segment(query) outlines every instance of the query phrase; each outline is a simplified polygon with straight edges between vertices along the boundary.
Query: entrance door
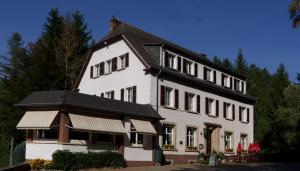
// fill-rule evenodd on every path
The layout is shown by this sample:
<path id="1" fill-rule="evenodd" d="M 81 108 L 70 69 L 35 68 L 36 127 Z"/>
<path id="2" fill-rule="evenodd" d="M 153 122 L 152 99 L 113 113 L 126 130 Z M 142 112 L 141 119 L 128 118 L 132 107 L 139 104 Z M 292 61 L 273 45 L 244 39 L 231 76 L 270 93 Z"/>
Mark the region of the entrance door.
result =
<path id="1" fill-rule="evenodd" d="M 213 150 L 217 152 L 219 152 L 219 142 L 220 144 L 219 135 L 220 137 L 219 132 L 219 128 L 222 126 L 215 124 L 206 124 L 205 138 L 206 140 L 206 153 L 209 154 L 213 152 Z"/>
<path id="2" fill-rule="evenodd" d="M 212 137 L 212 133 L 214 129 L 213 127 L 207 126 L 206 138 L 205 136 L 206 140 L 206 153 L 209 154 L 211 153 Z"/>

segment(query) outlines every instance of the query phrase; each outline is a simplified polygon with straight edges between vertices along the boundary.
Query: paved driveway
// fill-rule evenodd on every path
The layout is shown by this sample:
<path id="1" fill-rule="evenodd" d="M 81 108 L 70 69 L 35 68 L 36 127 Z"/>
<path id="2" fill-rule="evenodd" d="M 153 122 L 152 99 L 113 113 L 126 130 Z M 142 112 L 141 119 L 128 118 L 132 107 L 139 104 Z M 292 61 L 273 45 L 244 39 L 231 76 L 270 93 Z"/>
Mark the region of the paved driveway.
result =
<path id="1" fill-rule="evenodd" d="M 250 164 L 234 164 L 236 165 L 230 164 L 216 167 L 212 167 L 195 165 L 173 165 L 163 166 L 143 167 L 135 167 L 120 169 L 105 169 L 101 171 L 300 171 L 300 163 L 252 163 Z"/>

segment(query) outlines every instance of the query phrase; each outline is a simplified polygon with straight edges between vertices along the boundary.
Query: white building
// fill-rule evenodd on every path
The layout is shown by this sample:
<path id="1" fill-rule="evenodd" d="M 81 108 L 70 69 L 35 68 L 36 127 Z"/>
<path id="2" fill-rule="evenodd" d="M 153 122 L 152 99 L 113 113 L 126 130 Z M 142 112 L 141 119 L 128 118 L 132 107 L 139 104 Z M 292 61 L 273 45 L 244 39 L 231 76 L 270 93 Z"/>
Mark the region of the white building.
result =
<path id="1" fill-rule="evenodd" d="M 76 88 L 79 93 L 69 91 L 35 92 L 18 105 L 28 110 L 16 128 L 27 130 L 26 158 L 30 159 L 39 157 L 49 159 L 54 151 L 58 149 L 68 149 L 72 151 L 82 151 L 110 149 L 122 152 L 129 166 L 146 165 L 152 165 L 159 161 L 161 152 L 167 160 L 177 163 L 186 163 L 196 159 L 199 152 L 210 153 L 214 151 L 229 154 L 235 153 L 239 141 L 246 150 L 249 142 L 253 142 L 253 105 L 255 100 L 246 94 L 246 83 L 245 78 L 217 65 L 210 61 L 203 55 L 196 53 L 113 18 L 110 22 L 110 31 L 103 39 L 90 50 L 76 84 Z M 44 128 L 53 129 L 58 128 L 56 133 L 50 141 L 44 140 L 48 131 L 39 131 Z M 48 116 L 40 119 L 50 121 L 41 126 L 31 120 L 42 114 Z M 111 129 L 104 125 L 112 125 Z M 61 98 L 62 94 L 66 94 Z"/>

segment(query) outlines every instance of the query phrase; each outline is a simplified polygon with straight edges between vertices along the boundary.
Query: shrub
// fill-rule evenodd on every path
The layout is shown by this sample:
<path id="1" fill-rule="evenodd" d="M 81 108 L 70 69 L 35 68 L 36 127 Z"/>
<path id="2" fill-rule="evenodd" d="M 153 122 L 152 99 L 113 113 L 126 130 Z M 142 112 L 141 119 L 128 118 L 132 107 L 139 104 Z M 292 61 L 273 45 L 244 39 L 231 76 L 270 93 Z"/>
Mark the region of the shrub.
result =
<path id="1" fill-rule="evenodd" d="M 57 151 L 52 155 L 53 161 L 53 167 L 57 169 L 68 170 L 84 169 L 91 168 L 95 168 L 112 167 L 117 168 L 124 167 L 125 165 L 124 159 L 122 155 L 121 154 L 107 151 L 108 152 L 91 153 L 93 152 L 85 153 L 72 153 L 68 151 Z"/>
<path id="2" fill-rule="evenodd" d="M 16 145 L 16 146 L 13 151 L 13 161 L 12 161 L 14 165 L 19 163 L 23 163 L 25 160 L 25 150 L 26 146 L 25 142 L 21 142 L 20 144 Z"/>
<path id="3" fill-rule="evenodd" d="M 53 166 L 53 162 L 51 161 L 45 161 L 43 164 L 43 169 L 48 170 L 55 168 Z"/>
<path id="4" fill-rule="evenodd" d="M 29 165 L 32 170 L 38 170 L 43 169 L 43 166 L 45 162 L 45 160 L 41 159 L 34 159 L 29 161 Z"/>

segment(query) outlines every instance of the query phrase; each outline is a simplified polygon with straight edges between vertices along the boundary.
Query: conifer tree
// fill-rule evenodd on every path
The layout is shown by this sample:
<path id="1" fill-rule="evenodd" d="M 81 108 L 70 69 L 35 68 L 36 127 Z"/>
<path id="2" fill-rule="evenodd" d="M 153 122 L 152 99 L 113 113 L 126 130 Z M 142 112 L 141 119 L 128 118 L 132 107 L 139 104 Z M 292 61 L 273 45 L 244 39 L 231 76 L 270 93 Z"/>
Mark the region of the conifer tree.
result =
<path id="1" fill-rule="evenodd" d="M 246 59 L 245 61 L 244 56 L 241 49 L 239 49 L 238 54 L 235 60 L 234 67 L 235 72 L 240 75 L 245 76 L 247 75 L 248 65 L 246 62 Z"/>

